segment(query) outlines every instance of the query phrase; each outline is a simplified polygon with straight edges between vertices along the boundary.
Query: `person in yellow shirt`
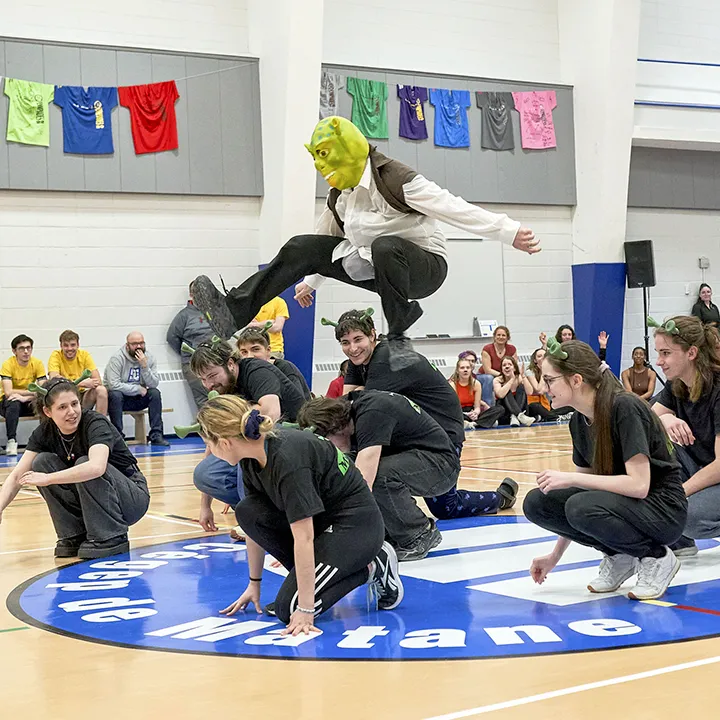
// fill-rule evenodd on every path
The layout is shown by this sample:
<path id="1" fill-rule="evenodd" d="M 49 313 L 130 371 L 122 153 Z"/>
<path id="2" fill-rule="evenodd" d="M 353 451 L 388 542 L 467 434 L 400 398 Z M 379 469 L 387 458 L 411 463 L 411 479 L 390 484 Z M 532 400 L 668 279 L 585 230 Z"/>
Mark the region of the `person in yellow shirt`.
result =
<path id="1" fill-rule="evenodd" d="M 46 377 L 45 368 L 40 360 L 32 356 L 34 342 L 29 336 L 22 334 L 12 339 L 11 344 L 13 355 L 4 362 L 0 368 L 0 377 L 2 388 L 0 396 L 0 414 L 6 419 L 7 445 L 5 453 L 9 456 L 16 456 L 18 452 L 16 436 L 19 418 L 23 416 L 33 416 L 35 412 L 33 401 L 35 397 L 34 393 L 26 390 L 31 383 L 44 381 Z"/>
<path id="2" fill-rule="evenodd" d="M 61 349 L 53 351 L 48 362 L 48 370 L 50 379 L 60 376 L 73 381 L 80 377 L 85 370 L 91 371 L 91 376 L 77 384 L 82 394 L 82 408 L 91 409 L 96 406 L 97 412 L 107 416 L 108 408 L 108 392 L 102 381 L 100 374 L 90 353 L 79 348 L 79 335 L 71 330 L 64 330 L 59 337 Z"/>
<path id="3" fill-rule="evenodd" d="M 285 322 L 290 316 L 286 302 L 280 297 L 276 297 L 264 305 L 263 305 L 253 321 L 249 323 L 247 327 L 257 327 L 264 328 L 267 321 L 270 320 L 274 323 L 267 331 L 270 342 L 270 350 L 273 357 L 284 359 L 284 341 L 282 332 Z"/>

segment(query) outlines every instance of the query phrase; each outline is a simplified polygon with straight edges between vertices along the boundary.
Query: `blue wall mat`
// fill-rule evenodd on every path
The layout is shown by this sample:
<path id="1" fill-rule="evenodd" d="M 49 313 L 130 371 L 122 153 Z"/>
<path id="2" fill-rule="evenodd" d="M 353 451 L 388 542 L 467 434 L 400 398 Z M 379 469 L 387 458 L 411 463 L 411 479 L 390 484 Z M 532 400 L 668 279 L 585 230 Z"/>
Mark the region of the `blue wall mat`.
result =
<path id="1" fill-rule="evenodd" d="M 626 263 L 596 263 L 572 265 L 574 318 L 574 327 L 578 339 L 588 343 L 597 351 L 598 347 L 597 335 L 604 329 L 610 337 L 607 350 L 607 361 L 614 373 L 619 376 L 621 359 L 626 281 Z"/>
<path id="2" fill-rule="evenodd" d="M 285 358 L 297 366 L 307 381 L 308 385 L 312 388 L 314 339 L 315 321 L 315 303 L 309 308 L 302 308 L 294 299 L 294 285 L 280 294 L 287 304 L 290 316 L 286 322 L 283 330 L 285 353 Z M 267 264 L 261 264 L 258 269 L 266 268 Z"/>

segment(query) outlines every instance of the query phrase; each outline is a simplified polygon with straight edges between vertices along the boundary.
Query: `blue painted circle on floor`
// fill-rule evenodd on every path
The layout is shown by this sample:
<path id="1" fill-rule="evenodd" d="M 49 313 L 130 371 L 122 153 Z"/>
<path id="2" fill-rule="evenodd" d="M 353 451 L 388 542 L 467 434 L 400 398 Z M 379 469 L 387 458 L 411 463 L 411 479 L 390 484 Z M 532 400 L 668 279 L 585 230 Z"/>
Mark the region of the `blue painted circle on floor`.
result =
<path id="1" fill-rule="evenodd" d="M 630 601 L 622 595 L 598 596 L 588 592 L 585 585 L 594 577 L 599 558 L 597 552 L 573 544 L 560 565 L 542 586 L 533 585 L 527 574 L 533 556 L 548 553 L 555 538 L 521 518 L 499 517 L 442 522 L 443 544 L 421 562 L 400 564 L 406 592 L 404 602 L 394 611 L 377 611 L 368 605 L 366 587 L 359 588 L 316 621 L 323 633 L 296 641 L 278 635 L 283 626 L 277 619 L 250 611 L 228 619 L 217 612 L 240 596 L 248 581 L 245 547 L 224 537 L 185 539 L 132 550 L 130 554 L 70 565 L 25 582 L 10 595 L 7 606 L 18 618 L 36 626 L 86 640 L 147 649 L 259 657 L 341 660 L 419 660 L 503 657 L 619 648 L 703 638 L 720 634 L 720 542 L 700 541 L 701 554 L 685 561 L 663 601 L 697 609 L 693 610 Z M 263 584 L 263 603 L 272 602 L 283 578 L 266 568 Z M 632 579 L 621 588 L 626 592 L 633 584 Z"/>

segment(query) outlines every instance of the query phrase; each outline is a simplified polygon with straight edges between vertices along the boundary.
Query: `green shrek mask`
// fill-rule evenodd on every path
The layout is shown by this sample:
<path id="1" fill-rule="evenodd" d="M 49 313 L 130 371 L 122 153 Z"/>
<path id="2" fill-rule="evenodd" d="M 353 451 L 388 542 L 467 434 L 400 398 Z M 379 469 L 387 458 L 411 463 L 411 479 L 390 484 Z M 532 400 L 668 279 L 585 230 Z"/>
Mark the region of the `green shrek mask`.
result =
<path id="1" fill-rule="evenodd" d="M 363 174 L 369 153 L 369 144 L 365 137 L 353 123 L 345 118 L 332 116 L 320 121 L 314 130 L 310 144 L 305 146 L 314 158 L 316 168 L 330 186 L 340 191 L 357 186 Z"/>

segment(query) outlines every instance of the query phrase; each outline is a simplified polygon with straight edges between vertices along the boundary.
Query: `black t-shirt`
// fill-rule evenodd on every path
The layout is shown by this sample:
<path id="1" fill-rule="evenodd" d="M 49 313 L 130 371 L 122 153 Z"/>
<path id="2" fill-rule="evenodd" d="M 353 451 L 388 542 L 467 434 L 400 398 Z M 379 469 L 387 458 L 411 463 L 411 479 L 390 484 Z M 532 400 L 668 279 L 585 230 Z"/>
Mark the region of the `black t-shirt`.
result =
<path id="1" fill-rule="evenodd" d="M 694 305 L 691 311 L 691 314 L 699 319 L 704 323 L 711 323 L 720 324 L 720 312 L 715 304 L 711 302 L 709 307 L 702 301 L 698 301 Z"/>
<path id="2" fill-rule="evenodd" d="M 258 403 L 261 398 L 266 395 L 275 395 L 279 397 L 283 420 L 295 422 L 298 410 L 305 403 L 305 399 L 297 386 L 279 369 L 269 362 L 254 358 L 245 358 L 238 361 L 238 375 L 235 393 L 242 396 L 252 403 Z"/>
<path id="3" fill-rule="evenodd" d="M 704 467 L 715 460 L 715 437 L 720 434 L 720 376 L 716 376 L 712 388 L 702 394 L 699 400 L 694 403 L 673 395 L 670 382 L 653 398 L 656 402 L 672 411 L 677 417 L 685 421 L 690 427 L 695 437 L 695 442 L 684 448 L 700 467 Z"/>
<path id="4" fill-rule="evenodd" d="M 387 342 L 381 341 L 376 347 L 370 360 L 367 365 L 355 365 L 349 362 L 344 384 L 362 386 L 369 390 L 380 390 L 402 394 L 416 403 L 441 426 L 456 447 L 461 447 L 465 439 L 463 414 L 457 394 L 440 372 L 430 364 L 427 358 L 418 353 L 416 362 L 398 372 L 391 370 L 389 362 L 389 348 Z"/>
<path id="5" fill-rule="evenodd" d="M 284 375 L 298 386 L 306 401 L 311 398 L 311 393 L 307 383 L 299 368 L 291 362 L 284 359 L 276 358 L 273 363 L 275 367 L 279 369 Z"/>
<path id="6" fill-rule="evenodd" d="M 316 522 L 331 524 L 334 516 L 341 510 L 375 502 L 361 474 L 349 459 L 329 441 L 311 432 L 285 428 L 276 428 L 275 435 L 267 438 L 266 443 L 267 463 L 263 469 L 255 459 L 244 459 L 240 462 L 246 496 L 261 494 L 269 499 L 274 506 L 285 513 L 289 524 L 312 516 Z"/>
<path id="7" fill-rule="evenodd" d="M 457 457 L 457 453 L 446 432 L 426 413 L 416 403 L 402 395 L 374 390 L 366 390 L 351 392 L 349 397 L 352 401 L 351 413 L 355 427 L 355 434 L 358 452 L 369 447 L 382 446 L 382 455 L 387 456 L 414 449 L 448 454 Z"/>
<path id="8" fill-rule="evenodd" d="M 83 410 L 79 426 L 73 438 L 66 436 L 61 439 L 60 432 L 53 421 L 43 421 L 33 432 L 28 441 L 27 450 L 37 453 L 47 452 L 55 454 L 69 467 L 73 466 L 77 458 L 88 455 L 90 446 L 103 444 L 110 449 L 108 462 L 127 476 L 132 475 L 137 468 L 137 460 L 128 448 L 121 435 L 105 416 L 93 410 Z"/>
<path id="9" fill-rule="evenodd" d="M 613 404 L 611 421 L 613 453 L 613 475 L 626 475 L 625 462 L 636 455 L 641 454 L 647 456 L 650 464 L 650 492 L 655 491 L 670 485 L 681 486 L 680 467 L 669 447 L 669 440 L 657 421 L 650 406 L 638 397 L 628 393 L 618 395 Z M 579 467 L 588 468 L 592 466 L 594 447 L 594 429 L 588 422 L 586 417 L 575 411 L 569 425 L 573 443 L 573 463 Z"/>

